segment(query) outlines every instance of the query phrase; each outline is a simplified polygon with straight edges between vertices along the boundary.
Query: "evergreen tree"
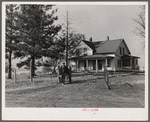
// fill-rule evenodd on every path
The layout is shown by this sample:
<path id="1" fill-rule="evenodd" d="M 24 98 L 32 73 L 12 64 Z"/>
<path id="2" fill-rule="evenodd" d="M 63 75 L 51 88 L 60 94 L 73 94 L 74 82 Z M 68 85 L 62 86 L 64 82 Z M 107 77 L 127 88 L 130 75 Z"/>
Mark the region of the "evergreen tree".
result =
<path id="1" fill-rule="evenodd" d="M 76 33 L 70 30 L 71 32 L 68 33 L 68 47 L 67 45 L 68 49 L 68 57 L 70 57 L 76 54 L 76 49 L 78 45 L 79 45 L 82 40 L 85 40 L 85 35 L 84 34 Z M 65 51 L 66 51 L 66 44 L 65 46 L 66 40 L 66 33 L 67 32 L 63 31 L 62 30 L 61 39 L 62 40 L 64 41 L 59 41 L 59 45 L 60 45 L 64 48 L 61 48 Z M 66 55 L 65 53 L 63 54 Z"/>
<path id="2" fill-rule="evenodd" d="M 31 70 L 33 78 L 35 75 L 35 60 L 38 59 L 42 58 L 42 56 L 48 57 L 52 57 L 53 58 L 57 56 L 57 54 L 55 50 L 55 47 L 53 39 L 57 34 L 61 28 L 61 26 L 57 25 L 59 26 L 54 25 L 54 21 L 58 19 L 58 17 L 53 15 L 57 12 L 57 9 L 53 10 L 52 9 L 52 5 L 20 5 L 20 10 L 19 21 L 18 25 L 20 34 L 20 41 L 16 46 L 18 50 L 16 51 L 15 52 L 15 58 L 25 58 L 26 56 L 26 59 L 17 64 L 17 68 L 18 66 L 19 68 L 25 65 L 27 66 L 29 66 L 30 59 L 32 61 Z"/>
<path id="3" fill-rule="evenodd" d="M 64 58 L 65 60 L 65 38 L 64 38 L 61 36 L 58 37 L 53 40 L 55 40 L 54 43 L 55 53 L 58 54 L 54 57 L 48 58 L 42 61 L 41 64 L 46 67 L 53 67 L 53 72 L 57 72 L 55 70 L 59 62 L 60 63 Z"/>
<path id="4" fill-rule="evenodd" d="M 5 53 L 6 51 L 5 56 L 5 58 L 8 59 L 8 79 L 11 79 L 11 72 L 12 68 L 11 66 L 12 60 L 12 56 L 13 52 L 16 48 L 15 46 L 18 41 L 18 28 L 16 24 L 18 20 L 17 17 L 18 19 L 18 6 L 14 4 L 7 4 L 6 7 L 6 33 L 5 31 L 6 35 L 6 42 Z"/>
<path id="5" fill-rule="evenodd" d="M 85 40 L 85 35 L 79 33 L 75 33 L 71 32 L 70 34 L 69 32 L 68 46 L 68 56 L 70 57 L 76 54 L 76 49 L 78 45 L 79 45 L 82 40 Z"/>

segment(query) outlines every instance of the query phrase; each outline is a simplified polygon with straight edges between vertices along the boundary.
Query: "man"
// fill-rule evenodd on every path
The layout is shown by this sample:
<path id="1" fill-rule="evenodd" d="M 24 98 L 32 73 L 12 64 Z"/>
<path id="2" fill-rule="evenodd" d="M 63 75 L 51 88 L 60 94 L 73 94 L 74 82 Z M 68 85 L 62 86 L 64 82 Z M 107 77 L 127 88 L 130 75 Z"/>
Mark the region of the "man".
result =
<path id="1" fill-rule="evenodd" d="M 62 76 L 61 67 L 59 63 L 57 69 L 57 74 L 58 82 L 61 83 L 61 74 Z"/>
<path id="2" fill-rule="evenodd" d="M 61 68 L 62 78 L 63 85 L 64 83 L 65 85 L 65 76 L 67 75 L 68 71 L 67 65 L 66 67 L 64 62 Z"/>

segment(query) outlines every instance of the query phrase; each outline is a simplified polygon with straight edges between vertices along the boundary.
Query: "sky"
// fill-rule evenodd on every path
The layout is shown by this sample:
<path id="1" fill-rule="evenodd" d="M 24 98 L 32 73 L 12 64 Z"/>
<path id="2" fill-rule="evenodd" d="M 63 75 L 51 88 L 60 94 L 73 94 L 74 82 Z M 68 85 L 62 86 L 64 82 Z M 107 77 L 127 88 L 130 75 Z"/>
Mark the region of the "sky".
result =
<path id="1" fill-rule="evenodd" d="M 71 23 L 69 26 L 74 32 L 84 34 L 88 41 L 91 36 L 93 40 L 94 41 L 102 41 L 106 40 L 106 38 L 108 35 L 110 40 L 117 39 L 123 39 L 125 40 L 130 51 L 132 55 L 140 57 L 139 62 L 140 67 L 142 70 L 145 65 L 145 54 L 143 48 L 142 39 L 141 39 L 133 33 L 136 24 L 132 19 L 137 18 L 140 11 L 139 5 L 68 5 L 68 10 L 69 22 Z M 59 24 L 66 23 L 65 16 L 66 18 L 67 10 L 67 6 L 65 5 L 57 5 L 53 7 L 53 9 L 58 8 L 58 10 L 55 15 L 57 15 L 58 19 L 54 24 L 58 25 Z M 16 64 L 16 60 L 14 60 L 12 64 Z"/>
<path id="2" fill-rule="evenodd" d="M 101 41 L 105 40 L 108 35 L 110 40 L 117 39 L 121 39 L 123 38 L 126 42 L 131 52 L 131 55 L 138 56 L 140 57 L 139 62 L 140 68 L 141 66 L 142 70 L 145 64 L 145 59 L 142 41 L 144 41 L 138 37 L 138 36 L 133 33 L 133 31 L 136 25 L 133 19 L 138 17 L 138 15 L 141 10 L 139 5 L 68 5 L 68 12 L 69 22 L 71 23 L 69 27 L 71 28 L 77 33 L 85 34 L 86 39 L 89 40 L 90 37 L 92 37 L 93 41 Z M 65 19 L 67 12 L 67 6 L 65 5 L 59 5 L 54 7 L 54 8 L 58 8 L 58 12 L 55 14 L 58 15 L 58 21 L 54 24 L 59 24 L 66 23 Z"/>

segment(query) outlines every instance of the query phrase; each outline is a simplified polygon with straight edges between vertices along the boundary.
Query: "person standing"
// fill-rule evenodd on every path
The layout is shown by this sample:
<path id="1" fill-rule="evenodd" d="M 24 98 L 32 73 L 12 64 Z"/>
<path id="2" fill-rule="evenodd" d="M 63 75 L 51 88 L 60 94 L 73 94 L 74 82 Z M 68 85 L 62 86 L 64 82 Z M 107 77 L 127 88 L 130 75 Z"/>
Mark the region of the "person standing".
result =
<path id="1" fill-rule="evenodd" d="M 62 75 L 60 63 L 57 68 L 58 72 L 57 73 L 58 82 L 61 83 L 61 75 Z"/>
<path id="2" fill-rule="evenodd" d="M 68 72 L 68 70 L 67 65 L 66 67 L 64 62 L 61 68 L 62 78 L 62 83 L 65 84 L 65 78 Z"/>

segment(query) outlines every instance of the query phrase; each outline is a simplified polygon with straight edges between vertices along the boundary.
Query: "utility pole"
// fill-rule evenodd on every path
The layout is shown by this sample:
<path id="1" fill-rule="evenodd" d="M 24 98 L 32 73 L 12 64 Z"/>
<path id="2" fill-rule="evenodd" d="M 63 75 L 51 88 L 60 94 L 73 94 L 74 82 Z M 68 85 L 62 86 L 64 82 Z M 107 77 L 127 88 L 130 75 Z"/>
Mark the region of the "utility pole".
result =
<path id="1" fill-rule="evenodd" d="M 68 66 L 68 28 L 69 24 L 68 19 L 68 5 L 67 8 L 67 22 L 66 35 L 67 33 L 66 38 L 66 66 Z"/>
<path id="2" fill-rule="evenodd" d="M 109 90 L 111 90 L 110 86 L 109 85 L 109 79 L 107 67 L 108 62 L 107 64 L 107 57 L 105 60 L 106 63 L 104 67 L 104 73 L 105 83 Z"/>

